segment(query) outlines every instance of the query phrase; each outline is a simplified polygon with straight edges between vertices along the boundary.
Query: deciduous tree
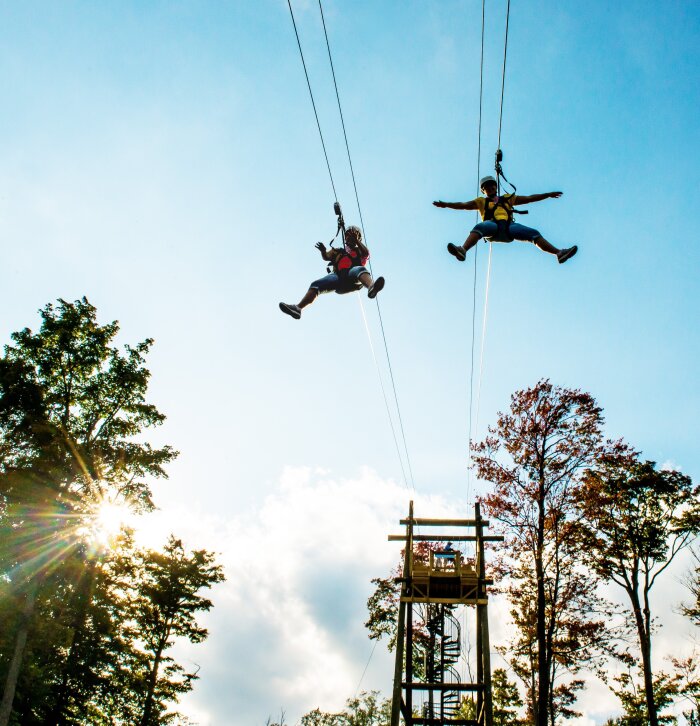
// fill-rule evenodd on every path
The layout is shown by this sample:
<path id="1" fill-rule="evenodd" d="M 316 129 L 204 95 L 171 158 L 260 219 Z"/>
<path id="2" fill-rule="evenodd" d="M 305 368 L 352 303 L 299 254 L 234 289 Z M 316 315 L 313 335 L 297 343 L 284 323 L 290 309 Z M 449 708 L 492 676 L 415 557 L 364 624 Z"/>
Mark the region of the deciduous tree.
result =
<path id="1" fill-rule="evenodd" d="M 681 609 L 684 615 L 691 619 L 695 625 L 700 626 L 700 553 L 693 548 L 692 555 L 694 566 L 692 571 L 686 580 L 685 583 L 691 595 L 691 601 L 683 604 Z"/>
<path id="2" fill-rule="evenodd" d="M 120 350 L 112 344 L 119 330 L 116 322 L 100 326 L 95 309 L 85 298 L 71 303 L 62 300 L 41 310 L 41 327 L 36 333 L 28 328 L 14 334 L 0 362 L 0 523 L 6 535 L 1 552 L 0 571 L 18 609 L 11 651 L 3 653 L 5 684 L 0 712 L 0 726 L 6 726 L 10 716 L 25 645 L 31 634 L 37 603 L 50 611 L 55 586 L 60 582 L 62 605 L 76 612 L 68 644 L 54 644 L 65 652 L 63 676 L 59 680 L 55 718 L 60 722 L 66 698 L 62 684 L 71 679 L 88 613 L 86 595 L 94 586 L 84 575 L 89 562 L 86 532 L 104 502 L 123 501 L 136 511 L 152 508 L 148 478 L 165 476 L 164 466 L 177 455 L 170 446 L 152 447 L 142 436 L 147 428 L 161 424 L 165 417 L 145 399 L 150 374 L 144 364 L 151 340 Z M 85 567 L 71 565 L 77 558 Z M 78 579 L 66 577 L 72 571 Z"/>
<path id="3" fill-rule="evenodd" d="M 574 495 L 582 474 L 593 462 L 602 442 L 602 412 L 588 393 L 556 386 L 543 379 L 532 388 L 514 393 L 508 411 L 500 414 L 485 440 L 473 446 L 473 459 L 479 478 L 491 484 L 490 492 L 482 499 L 488 514 L 499 522 L 507 539 L 499 563 L 502 576 L 509 578 L 507 590 L 518 632 L 512 651 L 512 666 L 525 683 L 531 720 L 539 726 L 549 726 L 557 715 L 563 717 L 572 714 L 571 701 L 576 689 L 575 679 L 565 686 L 557 682 L 563 672 L 573 677 L 583 667 L 594 662 L 606 646 L 607 636 L 601 600 L 591 600 L 595 585 L 586 577 L 581 565 L 583 560 L 574 527 L 577 515 Z"/>
<path id="4" fill-rule="evenodd" d="M 178 695 L 191 689 L 191 682 L 197 673 L 188 673 L 165 653 L 178 638 L 185 638 L 194 643 L 202 642 L 208 635 L 208 631 L 197 623 L 196 614 L 211 609 L 212 603 L 200 593 L 224 579 L 221 567 L 214 563 L 214 554 L 203 549 L 187 553 L 181 541 L 171 536 L 162 552 L 150 551 L 143 555 L 140 567 L 140 581 L 135 593 L 133 615 L 139 639 L 143 641 L 147 657 L 146 692 L 139 726 L 152 726 L 162 722 L 159 717 L 168 701 L 176 700 Z"/>
<path id="5" fill-rule="evenodd" d="M 376 588 L 367 600 L 368 618 L 364 626 L 368 629 L 370 639 L 379 640 L 386 636 L 388 640 L 387 647 L 391 652 L 396 646 L 398 623 L 398 605 L 400 597 L 404 550 L 402 551 L 399 563 L 389 577 L 371 579 Z M 413 672 L 418 679 L 425 676 L 426 660 L 425 655 L 430 647 L 431 638 L 427 625 L 430 618 L 429 606 L 424 603 L 414 603 L 413 641 L 414 645 Z M 428 563 L 431 551 L 440 545 L 430 542 L 414 542 L 413 561 Z"/>
<path id="6" fill-rule="evenodd" d="M 670 660 L 674 667 L 674 680 L 678 696 L 690 708 L 682 712 L 689 726 L 700 726 L 700 660 L 695 652 L 693 655 L 685 659 L 671 657 Z"/>
<path id="7" fill-rule="evenodd" d="M 650 723 L 647 706 L 647 698 L 644 685 L 639 685 L 630 672 L 624 672 L 613 679 L 617 685 L 612 687 L 613 692 L 618 696 L 623 708 L 623 715 L 617 719 L 609 720 L 605 726 L 646 726 Z M 661 672 L 653 681 L 654 699 L 658 712 L 671 705 L 677 690 L 673 677 Z M 677 724 L 677 719 L 671 714 L 657 714 L 657 723 L 662 724 Z"/>
<path id="8" fill-rule="evenodd" d="M 363 692 L 358 696 L 348 699 L 345 710 L 337 714 L 323 712 L 316 709 L 304 715 L 301 720 L 300 726 L 389 726 L 391 717 L 391 699 L 379 699 L 379 691 Z"/>
<path id="9" fill-rule="evenodd" d="M 658 470 L 654 462 L 640 460 L 639 455 L 623 442 L 609 445 L 586 474 L 583 487 L 578 490 L 578 503 L 584 516 L 579 525 L 579 534 L 585 546 L 589 562 L 601 577 L 620 586 L 627 595 L 640 650 L 648 722 L 653 726 L 659 723 L 651 659 L 653 625 L 650 597 L 651 589 L 681 550 L 690 545 L 700 528 L 700 488 L 694 486 L 690 478 L 676 471 Z"/>

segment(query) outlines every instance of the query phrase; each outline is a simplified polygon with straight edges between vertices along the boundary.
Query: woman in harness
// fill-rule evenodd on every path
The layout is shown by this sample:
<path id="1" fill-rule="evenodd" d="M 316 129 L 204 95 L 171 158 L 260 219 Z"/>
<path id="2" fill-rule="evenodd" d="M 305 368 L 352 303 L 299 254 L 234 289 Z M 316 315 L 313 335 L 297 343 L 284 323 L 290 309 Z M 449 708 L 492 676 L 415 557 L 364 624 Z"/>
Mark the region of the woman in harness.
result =
<path id="1" fill-rule="evenodd" d="M 330 274 L 311 283 L 310 287 L 298 304 L 279 303 L 280 310 L 295 319 L 299 319 L 304 308 L 312 303 L 319 295 L 333 291 L 340 295 L 356 291 L 364 287 L 368 289 L 368 297 L 373 299 L 386 283 L 383 277 L 378 277 L 375 282 L 365 266 L 369 257 L 369 251 L 362 241 L 362 233 L 357 226 L 349 226 L 344 234 L 344 249 L 327 248 L 321 241 L 315 245 L 320 252 L 323 259 L 330 263 L 329 268 L 333 270 Z"/>
<path id="2" fill-rule="evenodd" d="M 563 193 L 558 191 L 527 196 L 512 194 L 497 196 L 498 187 L 496 179 L 492 176 L 486 176 L 480 180 L 480 187 L 485 196 L 466 202 L 451 203 L 439 201 L 432 202 L 436 207 L 463 210 L 479 210 L 483 221 L 473 228 L 463 245 L 447 244 L 447 250 L 460 261 L 464 261 L 467 253 L 483 237 L 493 241 L 508 242 L 514 240 L 530 241 L 543 251 L 556 256 L 559 263 L 563 263 L 575 255 L 578 249 L 576 245 L 568 248 L 558 249 L 543 237 L 539 231 L 513 221 L 513 213 L 527 214 L 513 209 L 514 206 L 540 201 L 549 198 L 559 198 Z"/>

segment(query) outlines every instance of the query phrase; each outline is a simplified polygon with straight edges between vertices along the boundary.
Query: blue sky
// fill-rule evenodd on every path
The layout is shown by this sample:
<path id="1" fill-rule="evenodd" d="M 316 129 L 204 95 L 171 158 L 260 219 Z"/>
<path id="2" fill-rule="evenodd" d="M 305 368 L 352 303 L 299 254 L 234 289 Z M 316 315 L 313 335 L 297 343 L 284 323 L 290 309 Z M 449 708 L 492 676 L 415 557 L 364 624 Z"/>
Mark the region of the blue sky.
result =
<path id="1" fill-rule="evenodd" d="M 125 343 L 153 336 L 152 398 L 169 418 L 157 436 L 182 452 L 167 484 L 156 487 L 165 525 L 179 523 L 220 550 L 250 588 L 262 583 L 248 567 L 239 532 L 266 538 L 265 517 L 280 504 L 296 508 L 307 544 L 356 486 L 375 490 L 385 507 L 376 513 L 362 495 L 361 519 L 377 537 L 350 583 L 329 578 L 333 567 L 308 555 L 307 566 L 320 580 L 303 571 L 288 592 L 308 618 L 308 642 L 326 639 L 322 651 L 342 676 L 323 698 L 339 707 L 353 689 L 369 652 L 360 627 L 369 578 L 382 573 L 395 555 L 382 539 L 408 501 L 356 296 L 326 296 L 295 322 L 278 312 L 279 300 L 295 301 L 324 268 L 313 245 L 334 232 L 333 199 L 285 1 L 255 2 L 34 2 L 0 3 L 0 236 L 3 253 L 0 322 L 4 340 L 16 329 L 37 323 L 36 309 L 56 298 L 89 297 L 105 320 L 119 318 Z M 700 473 L 696 418 L 700 402 L 697 268 L 700 255 L 693 233 L 693 201 L 698 195 L 698 78 L 700 9 L 693 2 L 564 3 L 512 1 L 502 145 L 507 175 L 523 194 L 562 189 L 564 197 L 532 205 L 527 221 L 558 245 L 579 244 L 579 255 L 563 267 L 528 244 L 497 245 L 493 252 L 478 435 L 505 405 L 511 392 L 544 378 L 590 391 L 605 409 L 609 436 L 624 436 L 654 461 L 671 462 L 696 478 Z M 475 196 L 480 4 L 474 0 L 433 3 L 326 0 L 324 5 L 374 270 L 388 279 L 381 303 L 417 491 L 425 506 L 465 508 L 473 260 L 459 266 L 445 251 L 446 242 L 464 239 L 474 214 L 432 208 L 433 199 L 462 200 Z M 341 201 L 348 223 L 358 221 L 317 6 L 312 0 L 296 0 L 294 8 Z M 221 652 L 221 632 L 212 631 L 199 689 L 191 701 L 203 724 L 263 723 L 268 713 L 249 693 L 227 693 L 248 709 L 240 722 L 226 720 L 232 704 L 220 694 L 245 635 Z M 505 1 L 487 1 L 482 174 L 490 172 L 496 144 Z M 294 718 L 315 704 L 319 688 L 279 686 L 268 703 Z M 233 581 L 217 603 L 217 628 L 243 621 Z M 487 246 L 478 249 L 477 334 L 481 331 Z M 386 688 L 390 661 L 378 654 L 365 685 Z M 282 685 L 303 659 L 298 648 L 270 676 Z M 363 303 L 386 381 L 375 306 Z M 313 492 L 333 509 L 308 514 Z M 342 547 L 333 554 L 348 567 L 354 556 Z"/>

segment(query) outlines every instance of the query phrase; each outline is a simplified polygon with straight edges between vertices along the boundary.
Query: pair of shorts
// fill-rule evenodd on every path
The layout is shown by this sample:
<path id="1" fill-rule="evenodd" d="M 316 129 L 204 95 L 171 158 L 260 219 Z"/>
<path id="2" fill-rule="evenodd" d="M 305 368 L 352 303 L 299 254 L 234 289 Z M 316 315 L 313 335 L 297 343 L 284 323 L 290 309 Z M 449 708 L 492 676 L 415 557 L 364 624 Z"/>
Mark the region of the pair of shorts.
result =
<path id="1" fill-rule="evenodd" d="M 524 241 L 528 241 L 532 242 L 542 236 L 538 230 L 526 226 L 518 223 L 511 223 L 509 230 L 512 237 L 517 240 Z M 483 237 L 489 238 L 497 234 L 498 226 L 495 221 L 484 221 L 475 226 L 472 231 Z"/>
<path id="2" fill-rule="evenodd" d="M 351 268 L 340 276 L 336 273 L 332 273 L 311 283 L 310 289 L 314 289 L 320 294 L 331 292 L 335 292 L 338 294 L 344 294 L 356 291 L 362 286 L 359 280 L 360 275 L 369 271 L 363 266 L 356 266 Z"/>

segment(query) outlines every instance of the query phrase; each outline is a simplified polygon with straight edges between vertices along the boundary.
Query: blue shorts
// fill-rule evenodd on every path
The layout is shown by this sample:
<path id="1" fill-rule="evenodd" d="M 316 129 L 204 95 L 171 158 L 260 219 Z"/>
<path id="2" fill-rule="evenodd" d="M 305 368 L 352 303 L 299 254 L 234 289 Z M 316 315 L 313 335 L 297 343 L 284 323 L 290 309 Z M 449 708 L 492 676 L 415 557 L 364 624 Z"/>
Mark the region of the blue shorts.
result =
<path id="1" fill-rule="evenodd" d="M 320 294 L 322 294 L 335 291 L 338 295 L 356 291 L 362 286 L 359 280 L 360 275 L 369 271 L 363 266 L 356 266 L 349 269 L 346 274 L 340 276 L 336 273 L 332 273 L 311 283 L 310 289 L 314 289 Z"/>
<path id="2" fill-rule="evenodd" d="M 526 226 L 518 223 L 511 223 L 510 228 L 510 234 L 515 240 L 528 241 L 532 242 L 542 236 L 538 230 Z M 497 233 L 498 225 L 493 221 L 484 221 L 475 226 L 471 231 L 478 234 L 482 237 L 488 238 L 493 236 Z"/>

